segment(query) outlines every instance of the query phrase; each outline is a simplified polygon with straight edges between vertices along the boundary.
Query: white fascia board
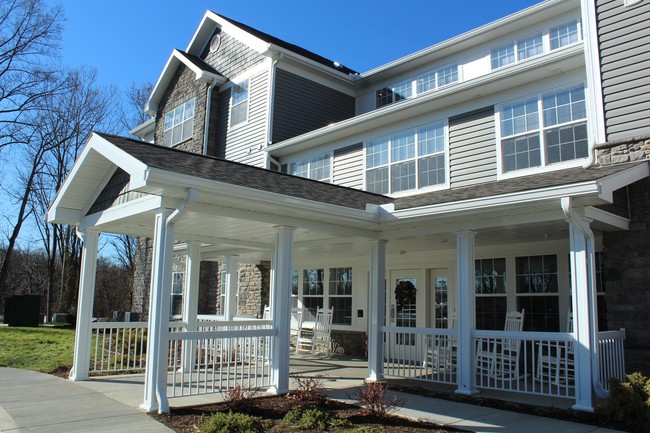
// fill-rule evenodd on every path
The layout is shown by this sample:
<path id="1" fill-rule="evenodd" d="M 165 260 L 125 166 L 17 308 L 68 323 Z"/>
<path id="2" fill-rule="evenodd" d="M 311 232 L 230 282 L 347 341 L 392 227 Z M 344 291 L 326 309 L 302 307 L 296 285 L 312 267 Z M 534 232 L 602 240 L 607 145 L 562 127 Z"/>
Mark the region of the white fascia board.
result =
<path id="1" fill-rule="evenodd" d="M 79 225 L 81 219 L 81 211 L 77 209 L 71 209 L 59 207 L 52 206 L 47 213 L 47 222 L 53 224 Z"/>
<path id="2" fill-rule="evenodd" d="M 113 222 L 157 209 L 162 206 L 162 198 L 158 196 L 145 196 L 107 209 L 103 211 L 86 216 L 81 219 L 79 226 L 81 230 L 109 224 Z"/>
<path id="3" fill-rule="evenodd" d="M 613 214 L 591 206 L 585 207 L 585 217 L 593 220 L 601 222 L 610 226 L 615 227 L 622 230 L 629 230 L 629 219 Z"/>
<path id="4" fill-rule="evenodd" d="M 103 156 L 115 165 L 119 167 L 130 175 L 131 187 L 134 189 L 143 186 L 146 180 L 146 176 L 148 168 L 145 164 L 128 153 L 120 149 L 99 135 L 93 134 L 91 141 L 92 149 Z"/>
<path id="5" fill-rule="evenodd" d="M 619 189 L 649 176 L 650 174 L 650 168 L 649 163 L 644 163 L 632 167 L 629 169 L 613 174 L 604 178 L 599 180 L 600 192 L 599 197 L 608 202 L 613 202 L 613 192 Z"/>
<path id="6" fill-rule="evenodd" d="M 576 9 L 580 6 L 575 0 L 547 0 L 522 10 L 449 39 L 368 71 L 360 74 L 359 81 L 367 79 L 375 78 L 375 76 L 387 73 L 391 76 L 394 72 L 392 70 L 400 66 L 414 61 L 421 58 L 443 51 L 451 51 L 443 55 L 448 56 L 451 52 L 460 51 L 467 48 L 465 45 L 469 43 L 474 43 L 473 40 L 477 39 L 483 42 L 494 37 L 510 32 L 511 25 L 520 22 L 525 19 L 530 18 L 537 14 L 559 6 L 563 9 L 556 12 L 560 13 L 565 10 Z M 570 5 L 574 2 L 574 6 Z"/>
<path id="7" fill-rule="evenodd" d="M 341 71 L 338 71 L 321 63 L 315 61 L 292 51 L 270 43 L 270 50 L 274 51 L 281 55 L 288 57 L 298 62 L 319 70 L 332 77 L 343 81 L 349 85 L 357 79 L 355 77 Z"/>
<path id="8" fill-rule="evenodd" d="M 394 122 L 411 117 L 410 110 L 430 109 L 433 104 L 439 103 L 448 98 L 453 98 L 454 94 L 479 89 L 483 95 L 483 86 L 499 81 L 511 88 L 511 79 L 516 79 L 523 76 L 522 74 L 539 72 L 541 68 L 559 62 L 566 62 L 570 64 L 584 61 L 582 42 L 569 47 L 505 68 L 501 68 L 479 77 L 448 86 L 442 89 L 393 104 L 323 127 L 269 146 L 265 150 L 275 156 L 285 156 L 297 151 L 313 147 L 367 131 Z M 454 100 L 444 105 L 452 105 L 462 101 Z M 476 98 L 475 93 L 466 97 L 472 99 Z"/>
<path id="9" fill-rule="evenodd" d="M 151 117 L 142 123 L 138 125 L 129 131 L 129 133 L 135 136 L 142 137 L 151 132 L 155 129 L 155 125 L 156 119 L 155 117 Z"/>
<path id="10" fill-rule="evenodd" d="M 378 213 L 373 210 L 369 211 L 328 204 L 285 195 L 222 182 L 203 179 L 192 176 L 151 168 L 148 177 L 148 186 L 158 185 L 164 189 L 169 188 L 177 189 L 193 187 L 201 191 L 216 195 L 224 195 L 236 198 L 240 201 L 245 198 L 255 203 L 266 204 L 273 207 L 284 206 L 294 207 L 302 211 L 310 211 L 319 213 L 322 219 L 325 215 L 341 220 L 354 220 L 366 223 L 378 223 Z"/>
<path id="11" fill-rule="evenodd" d="M 417 218 L 426 217 L 431 215 L 450 214 L 488 209 L 491 208 L 524 204 L 529 203 L 559 199 L 568 196 L 575 197 L 598 194 L 600 189 L 597 181 L 590 181 L 581 183 L 520 192 L 460 201 L 442 203 L 428 206 L 398 210 L 391 213 L 391 217 L 398 220 L 412 218 Z"/>
<path id="12" fill-rule="evenodd" d="M 185 51 L 194 55 L 199 55 L 207 45 L 214 30 L 218 27 L 244 44 L 261 54 L 266 54 L 270 44 L 254 36 L 226 20 L 214 12 L 207 10 L 200 24 Z"/>

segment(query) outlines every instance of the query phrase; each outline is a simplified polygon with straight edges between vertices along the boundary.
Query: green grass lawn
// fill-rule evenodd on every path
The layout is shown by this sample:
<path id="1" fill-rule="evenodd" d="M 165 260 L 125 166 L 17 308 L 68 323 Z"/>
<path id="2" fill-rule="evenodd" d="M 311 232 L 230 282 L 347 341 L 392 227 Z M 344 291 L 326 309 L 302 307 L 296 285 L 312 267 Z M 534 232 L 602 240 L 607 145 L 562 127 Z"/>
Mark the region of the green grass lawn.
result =
<path id="1" fill-rule="evenodd" d="M 64 368 L 70 368 L 73 362 L 74 330 L 67 329 L 43 328 L 0 327 L 0 367 L 9 367 L 51 373 Z"/>

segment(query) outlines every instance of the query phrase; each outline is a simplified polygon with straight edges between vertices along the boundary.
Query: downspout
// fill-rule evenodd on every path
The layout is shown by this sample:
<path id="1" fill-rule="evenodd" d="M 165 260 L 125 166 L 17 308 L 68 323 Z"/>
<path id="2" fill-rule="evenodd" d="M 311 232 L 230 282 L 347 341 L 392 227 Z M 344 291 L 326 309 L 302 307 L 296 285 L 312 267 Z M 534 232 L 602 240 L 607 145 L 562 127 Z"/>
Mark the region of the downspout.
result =
<path id="1" fill-rule="evenodd" d="M 590 327 L 592 331 L 590 334 L 590 342 L 593 348 L 594 353 L 591 358 L 592 368 L 592 385 L 596 394 L 600 397 L 605 398 L 609 395 L 608 391 L 603 388 L 599 376 L 599 351 L 596 331 L 597 327 L 595 317 L 597 317 L 595 293 L 592 289 L 589 293 L 589 306 Z M 595 237 L 587 222 L 580 216 L 576 214 L 572 207 L 572 201 L 570 197 L 563 197 L 561 200 L 562 211 L 566 217 L 567 222 L 573 223 L 578 229 L 587 239 L 587 252 L 590 263 L 594 263 L 592 259 L 595 253 L 593 246 L 595 242 Z M 593 275 L 593 269 L 590 273 L 590 279 Z M 591 284 L 593 289 L 594 280 L 592 279 Z"/>
<path id="2" fill-rule="evenodd" d="M 204 124 L 203 150 L 203 155 L 208 155 L 208 146 L 209 126 L 210 118 L 211 104 L 212 90 L 217 84 L 216 80 L 213 79 L 211 84 L 208 87 L 206 94 L 206 110 Z"/>
<path id="3" fill-rule="evenodd" d="M 197 201 L 198 195 L 198 190 L 195 188 L 188 188 L 186 197 L 183 203 L 166 218 L 165 223 L 165 237 L 164 241 L 165 245 L 174 243 L 169 238 L 169 226 L 174 223 L 189 210 L 190 207 Z M 166 392 L 167 386 L 167 373 L 165 367 L 163 379 L 156 377 L 157 385 L 155 389 L 156 398 L 158 403 L 159 413 L 169 413 L 169 405 Z M 168 330 L 169 326 L 167 325 L 162 333 L 161 337 L 164 336 L 167 341 L 168 339 Z M 166 248 L 164 254 L 172 254 L 171 248 Z M 168 342 L 166 341 L 164 347 L 168 347 Z M 159 362 L 160 365 L 165 365 L 165 362 L 161 363 Z M 171 283 L 170 281 L 164 284 Z"/>

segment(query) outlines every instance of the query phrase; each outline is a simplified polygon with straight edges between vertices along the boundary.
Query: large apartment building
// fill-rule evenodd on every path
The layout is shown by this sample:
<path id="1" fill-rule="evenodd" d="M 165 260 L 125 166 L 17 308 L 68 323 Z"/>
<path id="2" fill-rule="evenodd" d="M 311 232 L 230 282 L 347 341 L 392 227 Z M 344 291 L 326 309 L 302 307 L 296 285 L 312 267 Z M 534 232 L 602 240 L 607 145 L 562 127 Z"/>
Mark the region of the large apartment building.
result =
<path id="1" fill-rule="evenodd" d="M 502 330 L 507 311 L 525 311 L 524 331 L 571 334 L 588 349 L 575 360 L 586 365 L 599 331 L 626 329 L 625 358 L 628 370 L 650 373 L 648 327 L 650 260 L 650 168 L 650 2 L 645 0 L 548 0 L 367 72 L 360 72 L 208 10 L 185 50 L 174 49 L 144 109 L 152 118 L 132 131 L 144 141 L 94 134 L 54 205 L 50 218 L 87 228 L 142 236 L 134 308 L 145 313 L 158 301 L 148 298 L 159 272 L 171 272 L 169 303 L 171 314 L 181 316 L 188 302 L 197 303 L 198 313 L 255 316 L 281 298 L 313 314 L 318 307 L 334 308 L 333 337 L 342 352 L 359 355 L 383 327 L 457 329 L 463 342 L 478 330 Z M 153 240 L 164 218 L 174 218 L 173 259 L 162 260 Z M 290 240 L 288 288 L 277 285 L 278 244 Z M 398 337 L 383 356 L 394 360 L 398 353 L 420 353 L 415 338 Z M 459 367 L 458 388 L 469 393 L 477 384 Z M 200 287 L 194 300 L 183 299 L 184 287 Z M 237 285 L 238 301 L 226 301 L 226 290 Z M 576 406 L 589 406 L 577 385 Z M 399 292 L 405 283 L 414 288 L 407 297 Z M 467 343 L 466 359 L 477 347 Z"/>

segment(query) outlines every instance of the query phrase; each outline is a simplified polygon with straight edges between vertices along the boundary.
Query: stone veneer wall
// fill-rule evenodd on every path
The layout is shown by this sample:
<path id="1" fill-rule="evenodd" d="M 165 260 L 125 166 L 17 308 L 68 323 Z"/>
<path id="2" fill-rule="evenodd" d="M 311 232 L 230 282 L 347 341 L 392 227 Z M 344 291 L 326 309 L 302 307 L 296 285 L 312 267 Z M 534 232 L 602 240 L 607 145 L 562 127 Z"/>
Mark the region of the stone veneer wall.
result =
<path id="1" fill-rule="evenodd" d="M 650 375 L 650 290 L 650 178 L 645 178 L 627 187 L 630 212 L 630 227 L 628 231 L 607 232 L 603 233 L 604 277 L 606 291 L 607 319 L 609 329 L 626 328 L 626 369 L 628 373 L 639 371 L 646 375 Z M 597 162 L 600 166 L 646 160 L 650 160 L 650 136 L 609 142 L 596 147 Z"/>
<path id="2" fill-rule="evenodd" d="M 138 238 L 136 247 L 134 281 L 134 287 L 132 301 L 132 310 L 141 314 L 141 320 L 146 320 L 148 316 L 150 284 L 151 282 L 151 266 L 153 241 L 148 238 Z"/>

